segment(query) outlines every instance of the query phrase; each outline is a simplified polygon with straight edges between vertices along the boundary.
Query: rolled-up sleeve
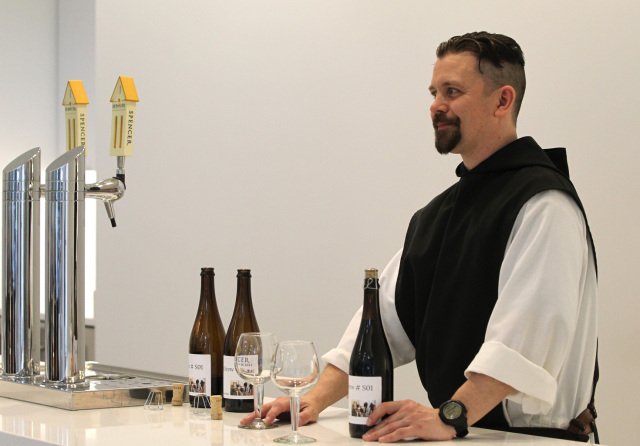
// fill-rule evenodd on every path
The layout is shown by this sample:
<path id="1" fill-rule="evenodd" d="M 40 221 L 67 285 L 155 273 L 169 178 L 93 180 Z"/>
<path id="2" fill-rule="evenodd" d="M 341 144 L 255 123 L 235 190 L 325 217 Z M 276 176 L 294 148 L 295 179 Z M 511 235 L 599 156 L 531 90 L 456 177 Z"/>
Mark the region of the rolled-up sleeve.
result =
<path id="1" fill-rule="evenodd" d="M 548 191 L 537 195 L 527 202 L 516 219 L 500 272 L 498 299 L 488 324 L 484 344 L 465 372 L 466 377 L 472 372 L 485 374 L 511 386 L 515 389 L 506 399 L 519 404 L 525 414 L 546 414 L 554 406 L 558 389 L 558 377 L 567 359 L 568 351 L 573 343 L 582 295 L 581 290 L 589 256 L 585 221 L 581 210 L 569 196 L 559 191 Z"/>

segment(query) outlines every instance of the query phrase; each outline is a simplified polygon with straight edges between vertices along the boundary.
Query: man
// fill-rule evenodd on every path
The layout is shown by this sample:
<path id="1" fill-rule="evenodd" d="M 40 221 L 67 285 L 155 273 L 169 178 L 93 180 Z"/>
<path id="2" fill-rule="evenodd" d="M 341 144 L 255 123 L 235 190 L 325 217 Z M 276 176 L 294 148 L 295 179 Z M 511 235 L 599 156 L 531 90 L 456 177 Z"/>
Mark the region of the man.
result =
<path id="1" fill-rule="evenodd" d="M 570 181 L 563 149 L 544 152 L 531 137 L 517 138 L 516 122 L 525 89 L 524 58 L 518 44 L 509 37 L 481 32 L 455 37 L 439 45 L 430 88 L 434 100 L 430 108 L 438 152 L 459 154 L 463 160 L 455 172 L 461 179 L 412 216 L 404 246 L 380 275 L 380 296 L 383 321 L 396 367 L 414 359 L 433 408 L 409 400 L 381 403 L 368 418 L 368 425 L 379 423 L 362 438 L 368 441 L 391 442 L 413 437 L 442 441 L 464 435 L 470 425 L 587 441 L 595 414 L 586 409 L 593 394 L 596 369 L 596 277 L 595 254 L 581 203 Z M 357 313 L 336 349 L 323 356 L 327 366 L 315 387 L 301 401 L 300 425 L 317 419 L 320 411 L 347 395 L 349 359 L 361 316 Z M 262 408 L 267 424 L 289 407 L 283 397 Z M 450 418 L 444 415 L 453 407 L 461 409 Z"/>

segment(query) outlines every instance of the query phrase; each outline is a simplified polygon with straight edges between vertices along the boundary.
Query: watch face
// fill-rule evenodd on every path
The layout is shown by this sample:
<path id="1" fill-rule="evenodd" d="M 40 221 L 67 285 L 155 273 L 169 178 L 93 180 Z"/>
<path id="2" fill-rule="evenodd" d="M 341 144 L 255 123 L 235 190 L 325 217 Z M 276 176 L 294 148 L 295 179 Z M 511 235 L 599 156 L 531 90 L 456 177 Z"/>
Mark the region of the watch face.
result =
<path id="1" fill-rule="evenodd" d="M 454 402 L 449 402 L 443 409 L 443 414 L 446 418 L 451 420 L 460 417 L 461 413 L 462 413 L 462 409 L 460 405 Z"/>

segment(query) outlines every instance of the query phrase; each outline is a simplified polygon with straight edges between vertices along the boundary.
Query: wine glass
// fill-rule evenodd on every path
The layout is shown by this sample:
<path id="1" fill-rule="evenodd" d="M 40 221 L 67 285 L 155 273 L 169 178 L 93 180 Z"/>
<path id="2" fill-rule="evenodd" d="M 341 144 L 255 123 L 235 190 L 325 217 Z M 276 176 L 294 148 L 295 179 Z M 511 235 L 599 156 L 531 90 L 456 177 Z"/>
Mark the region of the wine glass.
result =
<path id="1" fill-rule="evenodd" d="M 239 376 L 253 385 L 255 419 L 251 424 L 245 425 L 239 425 L 240 428 L 247 429 L 256 429 L 261 430 L 273 428 L 278 426 L 273 424 L 268 425 L 261 419 L 261 408 L 263 403 L 264 389 L 264 383 L 270 379 L 270 369 L 273 363 L 276 344 L 274 333 L 260 332 L 241 333 L 237 346 L 235 354 L 235 369 Z"/>
<path id="2" fill-rule="evenodd" d="M 312 342 L 306 341 L 282 341 L 276 347 L 275 358 L 271 370 L 271 377 L 275 385 L 290 396 L 290 406 L 292 431 L 289 435 L 273 440 L 279 443 L 292 443 L 299 444 L 316 442 L 313 438 L 303 436 L 298 433 L 300 402 L 300 395 L 303 391 L 312 387 L 317 381 L 319 374 L 319 363 L 315 348 Z"/>

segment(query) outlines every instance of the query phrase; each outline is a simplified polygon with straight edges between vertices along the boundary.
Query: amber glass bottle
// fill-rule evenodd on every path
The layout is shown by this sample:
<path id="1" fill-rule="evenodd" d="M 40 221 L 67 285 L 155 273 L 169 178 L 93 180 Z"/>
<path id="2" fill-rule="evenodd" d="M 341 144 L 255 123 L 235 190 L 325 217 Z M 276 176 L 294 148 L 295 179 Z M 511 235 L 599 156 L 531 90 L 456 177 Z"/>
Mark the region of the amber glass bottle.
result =
<path id="1" fill-rule="evenodd" d="M 225 333 L 216 302 L 214 286 L 214 268 L 201 268 L 201 289 L 199 305 L 189 342 L 189 399 L 192 406 L 197 394 L 203 393 L 207 395 L 206 404 L 208 404 L 208 395 L 222 395 L 223 371 L 223 353 Z"/>
<path id="2" fill-rule="evenodd" d="M 260 332 L 253 308 L 251 290 L 251 273 L 249 269 L 239 269 L 237 276 L 237 293 L 234 311 L 228 328 L 224 346 L 224 364 L 223 401 L 225 410 L 231 412 L 252 412 L 254 408 L 253 386 L 243 380 L 235 371 L 235 353 L 238 340 L 241 334 L 249 332 Z"/>

